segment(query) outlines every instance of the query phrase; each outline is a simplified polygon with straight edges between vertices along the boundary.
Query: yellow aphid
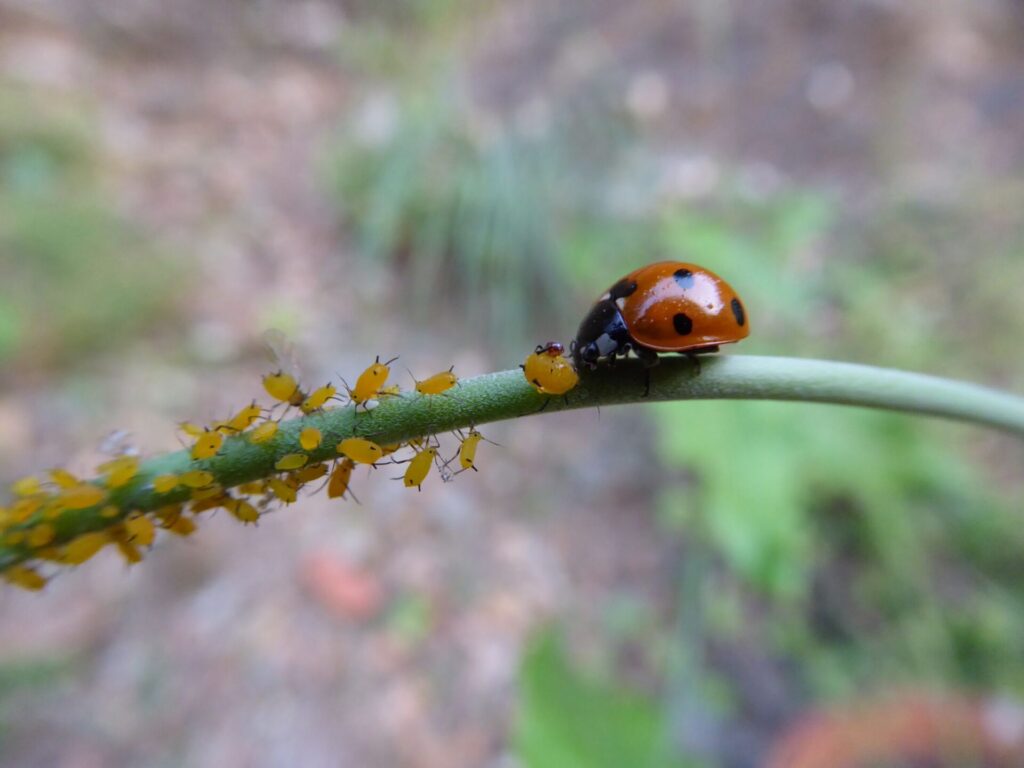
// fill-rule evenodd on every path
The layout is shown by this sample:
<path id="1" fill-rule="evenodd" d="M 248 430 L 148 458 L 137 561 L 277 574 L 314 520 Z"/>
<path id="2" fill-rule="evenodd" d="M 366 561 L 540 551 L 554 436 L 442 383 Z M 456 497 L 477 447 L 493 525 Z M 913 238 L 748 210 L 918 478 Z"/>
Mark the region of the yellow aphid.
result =
<path id="1" fill-rule="evenodd" d="M 49 544 L 54 540 L 56 533 L 54 526 L 48 523 L 39 523 L 31 528 L 27 534 L 26 543 L 30 546 L 36 548 L 44 547 Z"/>
<path id="2" fill-rule="evenodd" d="M 249 433 L 249 439 L 251 443 L 258 444 L 269 441 L 277 434 L 278 428 L 278 423 L 274 421 L 269 421 L 260 425 Z"/>
<path id="3" fill-rule="evenodd" d="M 222 424 L 217 428 L 219 429 L 231 432 L 242 432 L 254 423 L 262 415 L 263 409 L 254 401 L 243 408 L 230 419 Z"/>
<path id="4" fill-rule="evenodd" d="M 301 468 L 293 473 L 294 478 L 300 483 L 305 484 L 321 478 L 328 472 L 328 468 L 324 463 L 320 463 Z"/>
<path id="5" fill-rule="evenodd" d="M 190 506 L 190 509 L 195 515 L 218 507 L 225 506 L 232 501 L 232 497 L 219 487 L 215 489 L 208 489 L 213 492 L 206 495 L 201 498 L 193 501 Z"/>
<path id="6" fill-rule="evenodd" d="M 305 427 L 300 434 L 299 441 L 301 446 L 305 451 L 310 451 L 314 450 L 320 446 L 322 439 L 322 434 L 320 430 L 314 427 Z"/>
<path id="7" fill-rule="evenodd" d="M 65 564 L 63 551 L 59 547 L 53 546 L 38 549 L 32 554 L 39 559 L 62 564 Z"/>
<path id="8" fill-rule="evenodd" d="M 352 472 L 355 466 L 355 462 L 348 458 L 344 458 L 335 467 L 331 474 L 327 487 L 327 494 L 329 498 L 336 498 L 343 497 L 348 490 Z"/>
<path id="9" fill-rule="evenodd" d="M 458 381 L 458 377 L 453 373 L 454 365 L 450 369 L 436 374 L 422 381 L 417 380 L 415 386 L 417 392 L 424 395 L 436 395 L 441 394 L 457 385 Z"/>
<path id="10" fill-rule="evenodd" d="M 80 483 L 74 487 L 63 490 L 58 497 L 58 502 L 61 508 L 73 510 L 87 508 L 103 502 L 107 495 L 105 490 L 95 485 L 88 483 Z"/>
<path id="11" fill-rule="evenodd" d="M 218 497 L 224 493 L 224 489 L 218 484 L 215 483 L 192 491 L 191 497 L 193 501 L 201 501 Z"/>
<path id="12" fill-rule="evenodd" d="M 372 464 L 381 459 L 384 454 L 381 446 L 369 440 L 362 438 L 349 438 L 340 442 L 337 447 L 337 451 L 351 459 L 357 463 Z"/>
<path id="13" fill-rule="evenodd" d="M 180 536 L 188 536 L 196 530 L 196 526 L 194 522 L 183 515 L 183 505 L 178 504 L 157 509 L 154 513 L 159 520 L 161 527 L 172 532 Z"/>
<path id="14" fill-rule="evenodd" d="M 201 425 L 189 422 L 179 422 L 178 427 L 180 431 L 191 437 L 196 438 L 200 437 L 208 430 Z"/>
<path id="15" fill-rule="evenodd" d="M 13 585 L 32 591 L 37 591 L 41 590 L 46 586 L 47 580 L 35 570 L 29 566 L 19 565 L 14 565 L 7 568 L 3 573 L 3 578 Z"/>
<path id="16" fill-rule="evenodd" d="M 50 479 L 57 485 L 62 488 L 73 488 L 81 482 L 78 478 L 66 470 L 61 468 L 54 468 L 49 471 Z"/>
<path id="17" fill-rule="evenodd" d="M 10 507 L 8 511 L 8 518 L 10 522 L 15 523 L 23 522 L 37 512 L 43 506 L 43 499 L 39 497 L 27 497 L 15 501 Z"/>
<path id="18" fill-rule="evenodd" d="M 224 434 L 217 431 L 207 431 L 200 436 L 193 445 L 191 449 L 191 456 L 193 460 L 201 460 L 211 458 L 219 452 L 222 446 L 224 439 Z"/>
<path id="19" fill-rule="evenodd" d="M 181 484 L 194 489 L 202 488 L 211 485 L 214 481 L 214 475 L 208 471 L 202 470 L 194 470 L 183 473 L 179 478 Z"/>
<path id="20" fill-rule="evenodd" d="M 106 475 L 106 485 L 112 489 L 124 486 L 134 478 L 138 472 L 139 460 L 137 456 L 122 456 L 100 465 L 98 469 Z"/>
<path id="21" fill-rule="evenodd" d="M 108 519 L 116 517 L 120 514 L 120 508 L 114 505 L 110 505 L 103 507 L 100 511 L 100 516 Z"/>
<path id="22" fill-rule="evenodd" d="M 231 502 L 225 505 L 228 510 L 236 519 L 245 524 L 255 524 L 258 520 L 260 515 L 258 511 L 253 505 L 246 501 L 237 499 L 233 499 Z"/>
<path id="23" fill-rule="evenodd" d="M 63 561 L 70 565 L 79 565 L 89 560 L 112 540 L 106 532 L 94 532 L 81 535 L 65 546 Z"/>
<path id="24" fill-rule="evenodd" d="M 116 546 L 126 561 L 130 565 L 135 564 L 142 561 L 143 558 L 137 547 L 132 542 L 120 539 L 116 541 Z"/>
<path id="25" fill-rule="evenodd" d="M 155 477 L 152 482 L 154 491 L 158 493 L 168 493 L 178 487 L 181 481 L 177 475 L 173 474 L 164 474 Z"/>
<path id="26" fill-rule="evenodd" d="M 266 481 L 262 480 L 258 480 L 239 485 L 235 490 L 244 495 L 259 495 L 265 493 L 267 489 Z"/>
<path id="27" fill-rule="evenodd" d="M 327 402 L 335 396 L 337 392 L 337 388 L 331 384 L 327 384 L 311 392 L 303 401 L 300 406 L 302 412 L 308 414 L 321 409 Z"/>
<path id="28" fill-rule="evenodd" d="M 276 400 L 287 403 L 293 406 L 300 406 L 305 399 L 305 394 L 300 390 L 297 380 L 291 375 L 280 370 L 275 373 L 263 376 L 263 387 L 269 395 Z"/>
<path id="29" fill-rule="evenodd" d="M 65 510 L 58 497 L 51 497 L 43 507 L 41 515 L 44 520 L 52 520 L 60 517 Z"/>
<path id="30" fill-rule="evenodd" d="M 136 545 L 146 547 L 151 546 L 155 538 L 155 527 L 153 521 L 147 516 L 140 514 L 136 514 L 125 520 L 124 525 L 125 530 L 130 538 Z"/>
<path id="31" fill-rule="evenodd" d="M 463 470 L 470 469 L 476 471 L 475 462 L 476 451 L 479 443 L 483 438 L 482 434 L 474 429 L 471 429 L 468 435 L 461 443 L 459 453 L 459 457 L 460 465 Z"/>
<path id="32" fill-rule="evenodd" d="M 282 471 L 294 470 L 304 466 L 308 461 L 308 456 L 304 454 L 292 453 L 281 457 L 275 464 L 276 469 Z"/>
<path id="33" fill-rule="evenodd" d="M 286 504 L 294 503 L 297 498 L 297 490 L 298 486 L 297 482 L 289 478 L 281 479 L 275 478 L 271 478 L 268 482 L 271 492 L 280 500 Z"/>
<path id="34" fill-rule="evenodd" d="M 363 371 L 357 379 L 354 388 L 349 389 L 349 395 L 353 403 L 360 405 L 378 396 L 385 384 L 390 372 L 390 365 L 397 357 L 381 364 L 378 356 L 373 364 Z"/>
<path id="35" fill-rule="evenodd" d="M 555 343 L 537 346 L 533 353 L 529 355 L 521 366 L 525 378 L 539 393 L 549 395 L 563 395 L 576 387 L 579 381 L 579 376 L 571 361 L 562 355 L 562 345 Z"/>
<path id="36" fill-rule="evenodd" d="M 11 546 L 18 546 L 25 542 L 26 533 L 23 529 L 18 531 L 11 531 L 4 534 L 2 540 L 4 545 Z"/>
<path id="37" fill-rule="evenodd" d="M 183 516 L 178 517 L 164 526 L 167 530 L 179 536 L 185 537 L 190 535 L 195 532 L 197 525 L 190 519 Z"/>
<path id="38" fill-rule="evenodd" d="M 379 446 L 382 450 L 384 456 L 386 456 L 396 452 L 402 447 L 402 442 L 398 442 Z"/>
<path id="39" fill-rule="evenodd" d="M 15 495 L 25 497 L 40 494 L 43 490 L 39 478 L 32 476 L 26 476 L 15 481 L 11 486 L 11 490 Z"/>
<path id="40" fill-rule="evenodd" d="M 153 513 L 160 521 L 162 525 L 175 519 L 183 513 L 184 505 L 182 504 L 173 504 L 156 509 Z"/>
<path id="41" fill-rule="evenodd" d="M 413 458 L 409 461 L 409 465 L 403 477 L 405 487 L 416 487 L 419 491 L 423 482 L 426 478 L 437 454 L 437 449 L 433 447 L 429 447 L 415 454 Z"/>

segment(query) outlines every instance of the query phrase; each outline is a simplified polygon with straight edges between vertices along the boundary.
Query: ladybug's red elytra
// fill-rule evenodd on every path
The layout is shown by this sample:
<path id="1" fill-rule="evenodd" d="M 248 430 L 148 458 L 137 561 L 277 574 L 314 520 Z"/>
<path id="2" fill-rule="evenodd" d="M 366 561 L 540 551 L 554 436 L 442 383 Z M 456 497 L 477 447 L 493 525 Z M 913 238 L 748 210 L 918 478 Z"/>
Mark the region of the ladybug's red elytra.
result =
<path id="1" fill-rule="evenodd" d="M 571 345 L 571 351 L 576 367 L 596 368 L 602 362 L 611 361 L 632 351 L 648 366 L 656 365 L 658 352 L 676 352 L 690 355 L 717 351 L 720 345 L 739 341 L 749 335 L 749 323 L 743 303 L 728 283 L 706 268 L 684 262 L 664 261 L 645 266 L 632 272 L 614 284 L 595 304 L 583 320 Z"/>

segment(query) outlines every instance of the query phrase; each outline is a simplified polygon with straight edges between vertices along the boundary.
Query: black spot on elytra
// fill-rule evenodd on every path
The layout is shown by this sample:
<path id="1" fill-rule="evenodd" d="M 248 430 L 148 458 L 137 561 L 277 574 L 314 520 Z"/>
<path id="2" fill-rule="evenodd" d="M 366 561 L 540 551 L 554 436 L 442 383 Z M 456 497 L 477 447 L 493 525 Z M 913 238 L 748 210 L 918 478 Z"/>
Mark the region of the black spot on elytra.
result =
<path id="1" fill-rule="evenodd" d="M 637 290 L 638 284 L 634 281 L 629 281 L 623 278 L 609 290 L 609 297 L 612 302 L 621 298 L 625 298 L 631 295 Z"/>
<path id="2" fill-rule="evenodd" d="M 693 274 L 689 269 L 681 268 L 672 274 L 680 288 L 687 289 L 693 287 L 695 280 Z"/>
<path id="3" fill-rule="evenodd" d="M 680 335 L 688 335 L 692 332 L 693 324 L 691 319 L 684 313 L 676 313 L 673 318 L 673 325 L 676 332 Z"/>
<path id="4" fill-rule="evenodd" d="M 745 314 L 743 306 L 737 298 L 733 298 L 730 303 L 731 309 L 739 326 L 743 326 L 745 323 Z"/>

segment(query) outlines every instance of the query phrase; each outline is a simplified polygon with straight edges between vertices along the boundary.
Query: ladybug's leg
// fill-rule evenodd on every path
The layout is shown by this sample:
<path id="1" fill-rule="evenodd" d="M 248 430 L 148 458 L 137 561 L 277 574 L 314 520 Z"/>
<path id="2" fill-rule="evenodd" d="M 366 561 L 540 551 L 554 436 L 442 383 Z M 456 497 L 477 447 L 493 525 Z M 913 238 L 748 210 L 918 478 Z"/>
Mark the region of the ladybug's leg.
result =
<path id="1" fill-rule="evenodd" d="M 644 367 L 645 379 L 644 398 L 648 397 L 650 392 L 651 376 L 651 368 L 658 364 L 659 360 L 657 352 L 644 347 L 636 346 L 634 350 Z"/>
<path id="2" fill-rule="evenodd" d="M 693 363 L 695 369 L 695 373 L 698 374 L 701 372 L 701 365 L 699 355 L 701 354 L 717 352 L 719 350 L 719 346 L 716 345 L 692 350 L 683 351 L 679 353 L 684 356 Z"/>

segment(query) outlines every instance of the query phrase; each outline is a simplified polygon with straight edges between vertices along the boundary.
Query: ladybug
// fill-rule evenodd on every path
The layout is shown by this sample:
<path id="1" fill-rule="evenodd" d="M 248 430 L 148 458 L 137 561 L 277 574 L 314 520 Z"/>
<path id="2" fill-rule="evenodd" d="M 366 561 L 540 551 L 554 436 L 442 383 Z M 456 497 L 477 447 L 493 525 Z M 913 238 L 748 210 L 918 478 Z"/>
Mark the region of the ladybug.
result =
<path id="1" fill-rule="evenodd" d="M 683 262 L 663 261 L 641 267 L 619 280 L 597 301 L 581 323 L 571 346 L 571 353 L 577 368 L 595 369 L 601 362 L 610 362 L 633 351 L 647 367 L 655 365 L 661 352 L 675 352 L 690 355 L 717 351 L 720 345 L 737 342 L 749 335 L 749 323 L 743 303 L 728 283 L 706 268 Z"/>

